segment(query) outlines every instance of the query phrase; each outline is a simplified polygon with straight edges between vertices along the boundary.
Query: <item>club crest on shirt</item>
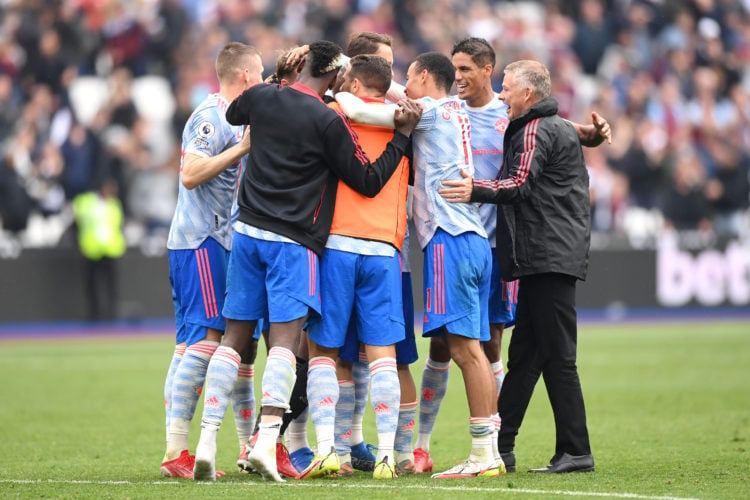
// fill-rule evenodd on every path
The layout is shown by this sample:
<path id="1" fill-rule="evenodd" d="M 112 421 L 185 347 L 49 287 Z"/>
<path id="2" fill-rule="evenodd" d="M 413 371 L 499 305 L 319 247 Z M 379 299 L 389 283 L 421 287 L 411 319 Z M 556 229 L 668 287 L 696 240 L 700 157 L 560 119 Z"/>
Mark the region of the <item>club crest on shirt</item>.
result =
<path id="1" fill-rule="evenodd" d="M 210 122 L 207 121 L 200 124 L 198 128 L 198 132 L 201 137 L 208 138 L 213 136 L 215 132 L 215 126 Z"/>
<path id="2" fill-rule="evenodd" d="M 499 118 L 495 123 L 495 129 L 498 133 L 503 134 L 504 134 L 506 130 L 509 123 L 509 120 L 506 118 Z"/>

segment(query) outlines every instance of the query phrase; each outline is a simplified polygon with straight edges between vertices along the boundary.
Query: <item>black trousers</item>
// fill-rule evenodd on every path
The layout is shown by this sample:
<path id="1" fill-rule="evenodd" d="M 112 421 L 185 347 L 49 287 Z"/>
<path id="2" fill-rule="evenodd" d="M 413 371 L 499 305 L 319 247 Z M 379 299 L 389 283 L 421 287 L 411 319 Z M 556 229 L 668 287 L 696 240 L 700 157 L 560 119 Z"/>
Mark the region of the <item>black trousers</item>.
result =
<path id="1" fill-rule="evenodd" d="M 85 266 L 84 285 L 88 309 L 88 315 L 90 320 L 95 321 L 109 321 L 116 318 L 117 287 L 116 260 L 111 258 L 103 257 L 98 260 L 85 259 Z"/>
<path id="2" fill-rule="evenodd" d="M 585 455 L 591 453 L 582 392 L 576 364 L 577 340 L 577 318 L 575 301 L 576 277 L 557 273 L 546 273 L 520 278 L 516 322 L 509 346 L 507 365 L 508 369 L 498 401 L 498 411 L 503 423 L 498 438 L 499 450 L 504 453 L 513 450 L 518 433 L 538 379 L 542 374 L 554 415 L 556 430 L 556 441 L 555 454 Z"/>

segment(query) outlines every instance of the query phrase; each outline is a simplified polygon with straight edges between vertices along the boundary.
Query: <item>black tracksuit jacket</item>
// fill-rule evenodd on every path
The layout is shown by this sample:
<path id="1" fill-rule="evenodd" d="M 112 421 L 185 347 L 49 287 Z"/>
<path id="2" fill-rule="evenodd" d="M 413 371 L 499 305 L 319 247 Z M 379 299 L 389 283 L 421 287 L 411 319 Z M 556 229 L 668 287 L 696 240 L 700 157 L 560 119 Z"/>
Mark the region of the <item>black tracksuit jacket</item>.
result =
<path id="1" fill-rule="evenodd" d="M 283 235 L 305 246 L 320 255 L 323 250 L 331 228 L 338 178 L 366 196 L 375 196 L 387 182 L 400 162 L 409 141 L 408 137 L 396 131 L 394 137 L 380 157 L 372 163 L 357 142 L 356 133 L 351 129 L 348 119 L 327 106 L 315 92 L 307 86 L 297 83 L 289 87 L 266 84 L 253 86 L 232 102 L 226 113 L 227 121 L 233 125 L 249 124 L 251 128 L 251 147 L 245 172 L 240 182 L 238 197 L 239 220 L 253 226 Z"/>
<path id="2" fill-rule="evenodd" d="M 572 124 L 557 115 L 557 102 L 549 97 L 538 102 L 509 124 L 504 137 L 504 158 L 499 180 L 489 181 L 475 179 L 471 201 L 498 203 L 497 238 L 497 253 L 503 280 L 510 281 L 526 275 L 552 272 L 566 274 L 584 280 L 587 274 L 590 240 L 590 217 L 589 178 L 578 136 Z"/>

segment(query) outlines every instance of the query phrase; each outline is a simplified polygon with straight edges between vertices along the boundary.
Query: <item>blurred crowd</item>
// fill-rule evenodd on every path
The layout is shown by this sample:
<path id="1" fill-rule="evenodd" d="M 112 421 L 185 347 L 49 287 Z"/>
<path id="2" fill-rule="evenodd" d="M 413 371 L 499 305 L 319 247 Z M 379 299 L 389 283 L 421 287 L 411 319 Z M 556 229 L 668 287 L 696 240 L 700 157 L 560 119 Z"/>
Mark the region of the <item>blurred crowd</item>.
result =
<path id="1" fill-rule="evenodd" d="M 584 150 L 591 177 L 594 242 L 623 240 L 637 246 L 652 244 L 659 235 L 672 229 L 701 243 L 750 237 L 750 0 L 586 0 L 550 1 L 436 0 L 73 0 L 0 0 L 0 257 L 26 247 L 66 245 L 73 218 L 70 207 L 73 197 L 114 181 L 124 209 L 126 242 L 150 252 L 162 251 L 175 203 L 182 127 L 193 108 L 207 93 L 218 90 L 213 63 L 216 53 L 229 40 L 251 43 L 261 51 L 267 74 L 273 70 L 278 51 L 321 38 L 346 46 L 349 35 L 360 30 L 387 33 L 394 37 L 395 77 L 402 82 L 409 61 L 418 53 L 432 49 L 450 54 L 453 42 L 470 35 L 490 40 L 498 55 L 493 85 L 499 90 L 504 65 L 516 59 L 535 58 L 548 65 L 562 116 L 587 124 L 593 109 L 611 121 L 614 144 Z"/>

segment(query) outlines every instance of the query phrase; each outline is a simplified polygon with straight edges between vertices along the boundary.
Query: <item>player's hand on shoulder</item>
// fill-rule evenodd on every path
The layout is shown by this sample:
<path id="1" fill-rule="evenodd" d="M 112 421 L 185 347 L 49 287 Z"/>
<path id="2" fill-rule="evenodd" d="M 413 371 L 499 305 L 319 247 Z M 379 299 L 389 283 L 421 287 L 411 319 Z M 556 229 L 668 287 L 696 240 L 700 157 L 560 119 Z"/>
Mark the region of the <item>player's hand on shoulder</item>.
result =
<path id="1" fill-rule="evenodd" d="M 420 119 L 422 114 L 422 107 L 413 99 L 406 98 L 399 101 L 394 116 L 394 122 L 397 130 L 402 133 L 408 136 L 413 131 Z"/>

